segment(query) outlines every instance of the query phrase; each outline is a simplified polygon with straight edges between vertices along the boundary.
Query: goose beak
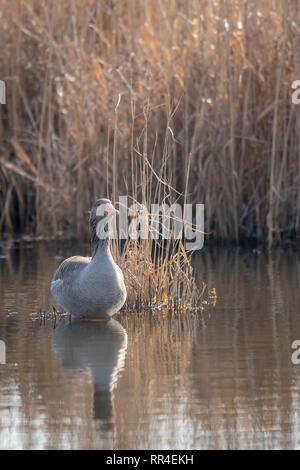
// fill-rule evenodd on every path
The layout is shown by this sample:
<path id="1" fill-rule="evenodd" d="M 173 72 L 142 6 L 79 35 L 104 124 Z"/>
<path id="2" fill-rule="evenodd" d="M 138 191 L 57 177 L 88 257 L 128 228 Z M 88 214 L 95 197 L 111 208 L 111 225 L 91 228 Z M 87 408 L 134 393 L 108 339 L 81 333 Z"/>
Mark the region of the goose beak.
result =
<path id="1" fill-rule="evenodd" d="M 115 208 L 112 204 L 107 204 L 104 211 L 104 215 L 107 216 L 111 216 L 115 214 L 119 214 L 119 211 L 116 209 Z"/>

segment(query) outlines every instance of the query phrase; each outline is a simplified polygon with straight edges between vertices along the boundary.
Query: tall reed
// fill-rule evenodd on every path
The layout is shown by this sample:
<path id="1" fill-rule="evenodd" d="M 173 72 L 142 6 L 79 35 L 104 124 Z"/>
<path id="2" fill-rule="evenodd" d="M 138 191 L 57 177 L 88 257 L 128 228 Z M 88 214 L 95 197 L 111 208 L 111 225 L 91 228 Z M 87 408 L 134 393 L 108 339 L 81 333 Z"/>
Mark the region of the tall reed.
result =
<path id="1" fill-rule="evenodd" d="M 162 208 L 163 203 L 171 209 L 172 204 L 180 201 L 185 203 L 187 196 L 189 166 L 186 170 L 186 187 L 181 195 L 172 185 L 172 171 L 166 180 L 166 169 L 170 163 L 170 155 L 168 151 L 163 152 L 160 168 L 155 171 L 153 167 L 153 158 L 154 152 L 150 152 L 147 141 L 149 118 L 151 110 L 147 104 L 143 111 L 145 121 L 141 136 L 135 147 L 132 140 L 131 155 L 136 155 L 131 162 L 131 170 L 134 177 L 132 183 L 133 191 L 127 202 L 128 206 L 119 210 L 126 210 L 127 221 L 130 216 L 135 216 L 129 222 L 129 233 L 133 223 L 134 237 L 128 237 L 122 247 L 119 246 L 119 238 L 114 238 L 111 242 L 114 256 L 123 270 L 128 293 L 125 307 L 131 310 L 142 309 L 158 309 L 164 312 L 177 312 L 197 311 L 201 306 L 201 301 L 206 286 L 202 279 L 202 288 L 197 284 L 194 276 L 192 264 L 192 253 L 185 250 L 184 227 L 188 222 L 183 210 L 180 220 L 171 210 L 159 216 L 157 212 L 151 212 L 154 206 Z M 176 223 L 181 225 L 181 237 L 176 237 Z M 197 227 L 189 220 L 190 228 L 194 230 L 201 230 L 201 227 Z M 115 127 L 118 120 L 118 102 L 115 111 Z M 116 165 L 113 169 L 113 181 L 116 180 Z M 165 146 L 168 147 L 169 133 L 165 137 Z M 170 121 L 172 115 L 168 115 L 165 120 Z M 167 235 L 163 232 L 167 228 Z M 118 233 L 120 236 L 121 226 Z"/>
<path id="2" fill-rule="evenodd" d="M 0 78 L 7 83 L 7 106 L 0 105 L 0 231 L 35 231 L 39 234 L 69 232 L 86 237 L 85 210 L 96 197 L 103 195 L 133 194 L 138 183 L 141 161 L 136 152 L 137 143 L 156 171 L 161 168 L 163 156 L 168 155 L 162 176 L 182 192 L 185 185 L 187 168 L 190 164 L 188 202 L 205 203 L 206 230 L 216 239 L 235 240 L 250 237 L 272 242 L 299 234 L 300 212 L 298 108 L 291 103 L 291 84 L 299 75 L 299 3 L 292 0 L 186 0 L 128 0 L 123 2 L 64 0 L 59 3 L 42 0 L 2 0 L 0 4 Z M 115 109 L 118 102 L 118 118 L 116 122 Z"/>

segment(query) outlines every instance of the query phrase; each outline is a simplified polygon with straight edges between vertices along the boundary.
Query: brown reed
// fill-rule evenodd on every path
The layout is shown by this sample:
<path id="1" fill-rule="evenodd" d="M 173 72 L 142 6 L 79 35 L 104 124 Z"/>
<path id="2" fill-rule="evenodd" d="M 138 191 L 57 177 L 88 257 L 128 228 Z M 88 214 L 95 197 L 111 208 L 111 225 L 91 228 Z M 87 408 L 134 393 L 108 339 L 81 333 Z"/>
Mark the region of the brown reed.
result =
<path id="1" fill-rule="evenodd" d="M 156 195 L 156 183 L 153 179 L 152 188 L 140 186 L 139 180 L 152 172 L 139 153 L 147 158 L 155 171 L 182 192 L 185 186 L 187 169 L 190 165 L 188 201 L 205 204 L 206 231 L 214 238 L 230 241 L 251 237 L 268 242 L 269 246 L 286 237 L 295 237 L 299 232 L 300 216 L 299 111 L 291 102 L 291 82 L 300 77 L 299 44 L 300 5 L 292 0 L 185 0 L 128 0 L 123 2 L 64 0 L 60 2 L 41 0 L 1 0 L 0 5 L 0 78 L 7 84 L 7 105 L 0 107 L 0 230 L 57 234 L 70 231 L 81 237 L 88 236 L 85 211 L 97 197 L 106 194 L 110 197 L 138 192 L 141 198 Z"/>

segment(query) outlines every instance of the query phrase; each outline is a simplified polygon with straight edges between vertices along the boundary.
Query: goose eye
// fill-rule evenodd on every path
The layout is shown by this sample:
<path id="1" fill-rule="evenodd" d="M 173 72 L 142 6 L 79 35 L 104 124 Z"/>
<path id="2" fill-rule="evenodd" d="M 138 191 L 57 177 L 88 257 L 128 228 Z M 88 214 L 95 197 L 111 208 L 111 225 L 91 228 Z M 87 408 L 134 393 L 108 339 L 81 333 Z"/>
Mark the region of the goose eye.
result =
<path id="1" fill-rule="evenodd" d="M 105 216 L 110 215 L 119 214 L 119 211 L 116 209 L 115 208 L 112 204 L 107 204 L 105 208 L 104 213 Z"/>

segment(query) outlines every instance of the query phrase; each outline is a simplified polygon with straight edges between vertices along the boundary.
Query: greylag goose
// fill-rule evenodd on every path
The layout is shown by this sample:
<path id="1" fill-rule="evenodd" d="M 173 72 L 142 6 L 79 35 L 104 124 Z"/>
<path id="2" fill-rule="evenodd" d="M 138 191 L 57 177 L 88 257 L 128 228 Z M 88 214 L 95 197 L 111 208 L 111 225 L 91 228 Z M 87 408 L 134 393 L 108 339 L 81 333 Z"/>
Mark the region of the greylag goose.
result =
<path id="1" fill-rule="evenodd" d="M 109 199 L 99 199 L 94 204 L 91 210 L 90 218 L 91 251 L 92 257 L 73 256 L 63 261 L 55 273 L 51 283 L 51 292 L 57 302 L 72 316 L 76 318 L 82 317 L 105 318 L 109 318 L 119 310 L 123 305 L 126 299 L 126 289 L 124 283 L 123 273 L 112 257 L 109 246 L 108 232 L 110 219 L 118 213 L 111 203 Z"/>

